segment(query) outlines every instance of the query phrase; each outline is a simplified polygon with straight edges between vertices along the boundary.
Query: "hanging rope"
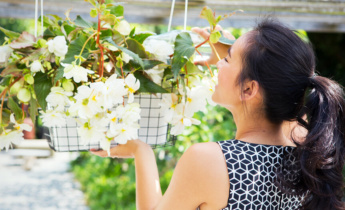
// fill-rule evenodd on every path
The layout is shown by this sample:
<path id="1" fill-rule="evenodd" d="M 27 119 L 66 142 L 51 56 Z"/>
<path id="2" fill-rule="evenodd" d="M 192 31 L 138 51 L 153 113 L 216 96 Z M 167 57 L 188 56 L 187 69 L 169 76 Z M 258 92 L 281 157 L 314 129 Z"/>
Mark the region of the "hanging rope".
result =
<path id="1" fill-rule="evenodd" d="M 35 36 L 37 39 L 37 20 L 38 16 L 37 18 L 38 12 L 38 0 L 35 0 Z"/>
<path id="2" fill-rule="evenodd" d="M 184 31 L 186 31 L 187 21 L 187 16 L 188 4 L 188 0 L 185 0 L 185 7 L 184 22 Z"/>
<path id="3" fill-rule="evenodd" d="M 168 32 L 170 32 L 171 28 L 173 13 L 174 12 L 175 0 L 172 0 L 171 10 L 170 15 L 168 26 Z M 186 31 L 187 21 L 188 4 L 188 0 L 185 0 L 185 6 L 184 21 L 184 31 Z"/>
<path id="4" fill-rule="evenodd" d="M 35 36 L 37 39 L 38 33 L 38 25 L 37 27 L 38 23 L 37 25 L 38 19 L 38 0 L 35 0 Z M 41 11 L 41 34 L 43 37 L 43 0 L 41 0 L 41 9 L 40 7 Z"/>
<path id="5" fill-rule="evenodd" d="M 172 0 L 171 10 L 170 15 L 168 26 L 168 32 L 170 32 L 172 20 L 175 3 L 175 0 Z"/>

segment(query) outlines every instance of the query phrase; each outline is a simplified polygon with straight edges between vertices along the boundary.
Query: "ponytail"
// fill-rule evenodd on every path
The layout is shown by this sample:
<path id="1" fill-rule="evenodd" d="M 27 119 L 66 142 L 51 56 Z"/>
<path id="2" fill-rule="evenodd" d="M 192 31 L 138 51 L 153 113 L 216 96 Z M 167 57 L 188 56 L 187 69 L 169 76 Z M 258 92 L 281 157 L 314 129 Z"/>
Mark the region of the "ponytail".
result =
<path id="1" fill-rule="evenodd" d="M 307 97 L 306 103 L 302 114 L 298 116 L 298 123 L 308 130 L 308 134 L 303 142 L 295 140 L 294 141 L 297 146 L 296 152 L 296 156 L 300 164 L 300 182 L 297 184 L 299 189 L 307 192 L 302 203 L 302 209 L 321 210 L 345 209 L 344 203 L 342 201 L 344 185 L 342 172 L 344 164 L 345 150 L 345 97 L 344 92 L 341 86 L 332 80 L 319 76 L 313 76 L 309 78 L 311 91 Z M 307 115 L 307 120 L 303 120 L 301 115 Z"/>

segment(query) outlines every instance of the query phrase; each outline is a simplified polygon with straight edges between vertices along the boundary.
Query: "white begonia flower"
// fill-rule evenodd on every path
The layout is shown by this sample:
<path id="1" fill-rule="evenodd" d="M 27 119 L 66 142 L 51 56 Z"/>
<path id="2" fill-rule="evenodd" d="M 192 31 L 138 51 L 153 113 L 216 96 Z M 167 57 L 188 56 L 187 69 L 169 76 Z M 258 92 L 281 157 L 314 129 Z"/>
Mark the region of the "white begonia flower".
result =
<path id="1" fill-rule="evenodd" d="M 129 74 L 125 79 L 125 83 L 128 90 L 128 103 L 132 103 L 134 100 L 134 92 L 138 90 L 140 86 L 140 81 L 135 78 L 133 74 Z"/>
<path id="2" fill-rule="evenodd" d="M 65 64 L 61 63 L 61 65 L 65 67 L 63 76 L 68 79 L 73 78 L 73 80 L 77 83 L 81 82 L 82 81 L 86 82 L 88 81 L 87 76 L 88 72 L 89 74 L 93 74 L 94 72 L 90 70 L 86 69 L 81 66 L 73 64 Z"/>
<path id="3" fill-rule="evenodd" d="M 202 86 L 197 86 L 199 87 L 194 87 L 191 89 L 190 90 L 187 86 L 186 88 L 187 92 L 187 97 L 186 102 L 185 109 L 187 113 L 193 113 L 199 111 L 204 111 L 206 108 L 206 97 L 204 89 L 203 90 Z"/>
<path id="4" fill-rule="evenodd" d="M 114 105 L 123 103 L 123 96 L 127 95 L 128 94 L 128 90 L 125 87 L 125 83 L 123 79 L 118 79 L 115 73 L 112 76 L 107 79 L 105 83 L 106 89 L 106 99 L 105 108 L 109 109 L 113 107 Z"/>
<path id="5" fill-rule="evenodd" d="M 94 99 L 92 95 L 93 91 L 90 87 L 86 86 L 79 86 L 77 90 L 77 94 L 73 97 L 77 100 L 75 103 L 71 103 L 71 105 L 69 109 L 69 113 L 73 116 L 77 116 L 83 119 L 90 119 L 99 112 L 103 111 L 101 107 L 100 107 L 96 97 Z"/>
<path id="6" fill-rule="evenodd" d="M 121 60 L 125 62 L 126 63 L 127 63 L 134 58 L 131 57 L 131 56 L 126 53 L 122 52 L 120 56 Z"/>
<path id="7" fill-rule="evenodd" d="M 66 91 L 61 87 L 53 87 L 52 86 L 51 91 L 46 98 L 46 102 L 50 105 L 54 107 L 55 109 L 59 111 L 63 111 L 65 106 L 70 104 L 69 96 L 71 96 L 74 94 L 71 92 Z"/>
<path id="8" fill-rule="evenodd" d="M 13 49 L 8 45 L 3 45 L 5 46 L 0 46 L 0 63 L 3 63 L 7 62 L 13 51 Z"/>
<path id="9" fill-rule="evenodd" d="M 29 131 L 29 133 L 32 129 L 33 128 L 29 125 L 24 123 L 20 124 L 16 122 L 13 112 L 10 116 L 10 122 L 14 124 L 14 129 L 21 131 L 26 130 L 24 131 Z"/>
<path id="10" fill-rule="evenodd" d="M 31 62 L 30 69 L 30 71 L 35 73 L 41 71 L 43 73 L 44 73 L 44 69 L 40 61 L 39 60 L 35 60 L 32 64 Z"/>
<path id="11" fill-rule="evenodd" d="M 160 102 L 161 110 L 161 114 L 164 116 L 164 120 L 169 123 L 172 121 L 175 111 L 177 103 L 178 103 L 178 98 L 176 94 L 172 93 L 170 95 L 170 93 L 168 94 L 163 94 L 161 104 Z"/>
<path id="12" fill-rule="evenodd" d="M 19 144 L 24 140 L 23 135 L 24 137 L 24 133 L 23 132 L 19 130 L 15 130 L 11 131 L 12 130 L 5 130 L 0 136 L 0 150 L 4 148 L 5 148 L 7 152 L 9 148 L 12 144 Z"/>
<path id="13" fill-rule="evenodd" d="M 68 48 L 65 37 L 63 36 L 56 36 L 55 38 L 48 41 L 47 43 L 49 52 L 55 54 L 55 56 L 62 57 L 64 57 L 66 54 L 68 50 Z"/>
<path id="14" fill-rule="evenodd" d="M 186 112 L 184 105 L 185 104 L 179 104 L 176 106 L 175 113 L 173 119 L 171 123 L 173 126 L 170 133 L 173 135 L 178 135 L 182 133 L 186 125 L 187 126 L 191 126 L 192 124 L 199 125 L 200 123 L 200 121 L 193 118 L 192 119 L 193 112 Z"/>
<path id="15" fill-rule="evenodd" d="M 110 150 L 112 138 L 108 138 L 107 136 L 104 138 L 100 139 L 99 144 L 100 142 L 100 146 L 103 150 L 107 151 L 109 157 L 110 155 Z"/>
<path id="16" fill-rule="evenodd" d="M 89 105 L 94 106 L 100 108 L 97 110 L 102 111 L 102 106 L 103 108 L 105 107 L 106 99 L 106 93 L 107 89 L 104 83 L 102 82 L 95 82 L 90 84 L 91 92 L 91 94 L 89 98 Z"/>
<path id="17" fill-rule="evenodd" d="M 139 138 L 138 137 L 138 130 L 140 126 L 137 124 L 133 124 L 129 125 L 125 123 L 119 123 L 114 126 L 114 130 L 111 130 L 111 134 L 114 134 L 109 136 L 110 137 L 114 137 L 114 141 L 120 144 L 126 144 L 127 142 L 127 140 L 131 140 Z"/>
<path id="18" fill-rule="evenodd" d="M 163 40 L 157 40 L 151 39 L 149 40 L 145 40 L 143 44 L 145 48 L 145 50 L 151 53 L 157 59 L 165 63 L 167 62 L 168 56 L 174 53 L 173 47 L 167 42 Z"/>
<path id="19" fill-rule="evenodd" d="M 46 110 L 46 112 L 40 111 L 43 124 L 44 125 L 48 127 L 55 127 L 55 126 L 59 127 L 66 126 L 66 115 L 63 113 L 57 110 L 53 109 L 54 110 Z"/>
<path id="20" fill-rule="evenodd" d="M 138 103 L 132 103 L 128 104 L 126 106 L 120 105 L 116 108 L 116 112 L 118 117 L 121 118 L 121 121 L 128 125 L 135 124 L 136 124 L 141 117 L 140 114 L 141 111 L 140 106 Z"/>
<path id="21" fill-rule="evenodd" d="M 158 68 L 160 67 L 156 66 L 155 67 L 149 70 L 145 70 L 146 73 L 152 78 L 153 82 L 159 85 L 161 84 L 164 73 L 164 69 L 160 69 Z"/>
<path id="22" fill-rule="evenodd" d="M 212 78 L 213 79 L 206 77 L 205 76 L 202 80 L 203 89 L 206 99 L 209 104 L 213 106 L 217 104 L 212 100 L 212 96 L 215 90 L 216 83 L 214 79 Z"/>
<path id="23" fill-rule="evenodd" d="M 82 126 L 77 129 L 79 136 L 80 134 L 81 139 L 81 143 L 82 143 L 85 145 L 89 143 L 94 143 L 102 141 L 106 138 L 105 133 L 107 130 L 107 128 L 100 125 L 91 121 L 92 122 L 87 122 Z"/>
<path id="24" fill-rule="evenodd" d="M 117 25 L 116 28 L 116 29 L 120 34 L 125 35 L 129 35 L 131 31 L 131 29 L 129 23 L 125 20 L 120 21 Z"/>

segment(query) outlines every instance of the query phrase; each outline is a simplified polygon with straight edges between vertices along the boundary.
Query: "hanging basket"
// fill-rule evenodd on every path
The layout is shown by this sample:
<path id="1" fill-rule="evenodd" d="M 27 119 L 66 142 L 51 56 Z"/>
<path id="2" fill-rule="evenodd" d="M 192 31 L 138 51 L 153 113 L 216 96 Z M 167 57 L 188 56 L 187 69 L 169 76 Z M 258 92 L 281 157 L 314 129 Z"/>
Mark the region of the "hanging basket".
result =
<path id="1" fill-rule="evenodd" d="M 140 129 L 138 129 L 138 138 L 144 142 L 150 145 L 154 148 L 159 147 L 169 146 L 174 144 L 176 140 L 176 136 L 170 135 L 170 125 L 164 121 L 164 113 L 161 113 L 161 108 L 160 104 L 162 99 L 162 94 L 141 94 L 135 96 L 134 102 L 139 103 L 141 110 L 141 118 L 138 123 L 140 124 Z M 98 143 L 91 143 L 84 145 L 81 140 L 81 138 L 78 134 L 77 130 L 78 126 L 77 122 L 71 117 L 67 122 L 65 126 L 57 127 L 48 127 L 49 133 L 45 134 L 48 141 L 50 147 L 55 151 L 61 152 L 74 151 L 87 151 L 91 149 L 101 149 L 100 144 Z M 112 147 L 118 145 L 112 140 L 111 145 Z"/>

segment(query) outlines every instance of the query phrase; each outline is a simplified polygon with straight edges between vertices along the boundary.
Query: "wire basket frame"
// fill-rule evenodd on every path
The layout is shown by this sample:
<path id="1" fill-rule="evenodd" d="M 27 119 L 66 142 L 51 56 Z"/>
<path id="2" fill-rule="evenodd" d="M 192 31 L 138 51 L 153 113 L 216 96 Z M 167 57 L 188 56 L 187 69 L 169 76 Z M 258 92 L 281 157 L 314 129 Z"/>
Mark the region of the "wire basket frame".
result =
<path id="1" fill-rule="evenodd" d="M 150 145 L 152 148 L 168 146 L 174 145 L 176 140 L 176 136 L 170 134 L 171 125 L 164 121 L 164 113 L 161 113 L 161 102 L 163 94 L 157 93 L 159 94 L 145 94 L 135 95 L 134 102 L 140 104 L 141 112 L 141 118 L 138 123 L 140 124 L 140 129 L 138 129 L 138 138 L 144 142 Z M 77 151 L 87 151 L 91 149 L 101 149 L 100 143 L 91 143 L 84 145 L 81 140 L 81 138 L 78 134 L 77 129 L 79 127 L 77 123 L 72 117 L 67 120 L 66 126 L 57 127 L 57 126 L 52 127 L 48 127 L 49 133 L 45 134 L 45 137 L 48 141 L 50 148 L 56 151 L 60 152 Z M 112 140 L 111 146 L 115 146 L 118 144 Z"/>

